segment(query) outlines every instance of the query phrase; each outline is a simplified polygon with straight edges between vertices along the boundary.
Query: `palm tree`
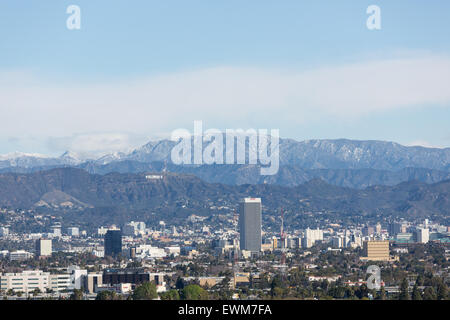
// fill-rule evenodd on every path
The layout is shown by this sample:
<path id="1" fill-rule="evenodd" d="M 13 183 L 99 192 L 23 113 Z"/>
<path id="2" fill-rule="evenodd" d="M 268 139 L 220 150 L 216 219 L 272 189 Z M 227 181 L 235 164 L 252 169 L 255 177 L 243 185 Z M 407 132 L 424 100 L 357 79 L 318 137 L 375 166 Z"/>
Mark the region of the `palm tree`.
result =
<path id="1" fill-rule="evenodd" d="M 408 282 L 406 278 L 404 278 L 401 283 L 400 288 L 399 300 L 410 300 L 409 287 L 409 286 Z"/>

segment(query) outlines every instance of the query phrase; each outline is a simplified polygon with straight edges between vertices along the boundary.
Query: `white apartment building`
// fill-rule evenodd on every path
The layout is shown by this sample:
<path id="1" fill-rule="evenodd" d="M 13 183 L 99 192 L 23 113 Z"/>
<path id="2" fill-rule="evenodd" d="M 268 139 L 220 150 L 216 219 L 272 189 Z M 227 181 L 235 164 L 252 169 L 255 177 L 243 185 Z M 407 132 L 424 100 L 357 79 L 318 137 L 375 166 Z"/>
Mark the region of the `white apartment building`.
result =
<path id="1" fill-rule="evenodd" d="M 62 235 L 61 230 L 61 226 L 57 225 L 51 227 L 52 231 L 52 233 L 51 233 L 53 237 L 61 237 Z"/>
<path id="2" fill-rule="evenodd" d="M 79 230 L 79 228 L 77 227 L 69 227 L 67 230 L 67 234 L 72 237 L 78 237 L 80 235 Z"/>
<path id="3" fill-rule="evenodd" d="M 165 249 L 151 246 L 152 245 L 140 245 L 135 248 L 135 257 L 138 258 L 142 259 L 157 258 L 162 258 L 167 256 L 167 253 Z"/>
<path id="4" fill-rule="evenodd" d="M 72 282 L 71 275 L 69 274 L 49 274 L 49 289 L 56 292 L 65 290 L 72 289 Z"/>
<path id="5" fill-rule="evenodd" d="M 178 246 L 173 246 L 169 247 L 166 247 L 164 248 L 165 252 L 169 255 L 170 255 L 174 254 L 172 255 L 176 256 L 180 255 L 180 247 Z"/>
<path id="6" fill-rule="evenodd" d="M 33 257 L 33 254 L 23 250 L 20 250 L 12 252 L 9 253 L 9 257 L 10 261 L 21 261 L 29 259 Z"/>
<path id="7" fill-rule="evenodd" d="M 52 240 L 50 239 L 40 239 L 36 241 L 36 254 L 41 257 L 50 256 L 52 255 Z"/>
<path id="8" fill-rule="evenodd" d="M 418 228 L 416 232 L 416 234 L 417 242 L 422 243 L 428 243 L 429 241 L 429 229 L 427 228 Z"/>
<path id="9" fill-rule="evenodd" d="M 0 274 L 0 290 L 5 291 L 5 292 L 11 289 L 15 292 L 21 292 L 28 293 L 38 289 L 44 293 L 49 286 L 49 273 L 45 273 L 39 270 L 35 271 L 24 271 L 21 273 L 12 273 Z"/>
<path id="10" fill-rule="evenodd" d="M 97 230 L 97 235 L 100 237 L 104 236 L 109 229 L 110 228 L 105 227 L 101 226 L 103 227 L 99 227 Z"/>
<path id="11" fill-rule="evenodd" d="M 88 273 L 87 270 L 81 269 L 77 266 L 71 266 L 68 268 L 68 272 L 71 277 L 71 289 L 81 289 L 83 282 L 83 276 L 87 276 Z"/>
<path id="12" fill-rule="evenodd" d="M 314 245 L 316 241 L 322 241 L 323 239 L 323 230 L 317 229 L 311 229 L 307 228 L 304 233 L 304 237 L 302 239 L 302 247 L 304 248 L 308 248 Z"/>
<path id="13" fill-rule="evenodd" d="M 0 274 L 0 290 L 5 291 L 12 290 L 15 292 L 20 292 L 29 293 L 37 289 L 43 292 L 50 290 L 57 292 L 73 288 L 72 281 L 72 274 L 52 274 L 38 270 L 29 270 L 18 273 L 10 273 Z"/>

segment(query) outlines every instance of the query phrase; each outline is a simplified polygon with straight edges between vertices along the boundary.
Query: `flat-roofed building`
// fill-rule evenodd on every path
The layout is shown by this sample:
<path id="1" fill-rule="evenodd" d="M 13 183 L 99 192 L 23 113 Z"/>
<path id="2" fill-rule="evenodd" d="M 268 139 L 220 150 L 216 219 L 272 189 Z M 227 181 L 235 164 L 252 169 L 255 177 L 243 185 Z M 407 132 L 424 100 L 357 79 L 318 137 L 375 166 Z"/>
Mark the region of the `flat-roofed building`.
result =
<path id="1" fill-rule="evenodd" d="M 91 294 L 96 292 L 98 287 L 102 285 L 103 283 L 102 278 L 103 280 L 103 274 L 101 273 L 88 273 L 87 275 L 83 275 L 82 278 L 82 286 L 85 292 L 90 293 L 92 293 Z"/>
<path id="2" fill-rule="evenodd" d="M 41 239 L 36 240 L 36 255 L 40 257 L 44 257 L 51 256 L 52 254 L 52 240 L 50 239 L 45 239 L 41 238 Z"/>
<path id="3" fill-rule="evenodd" d="M 9 257 L 10 261 L 22 261 L 27 260 L 33 257 L 33 254 L 29 252 L 22 250 L 16 250 L 18 251 L 11 252 L 9 253 Z"/>
<path id="4" fill-rule="evenodd" d="M 428 243 L 430 238 L 429 228 L 418 228 L 416 231 L 416 241 L 420 243 Z"/>
<path id="5" fill-rule="evenodd" d="M 390 261 L 389 248 L 389 241 L 387 240 L 379 241 L 375 240 L 373 241 L 365 241 L 363 245 L 363 253 L 364 257 L 360 258 L 363 260 L 374 261 Z"/>
<path id="6" fill-rule="evenodd" d="M 152 273 L 148 272 L 141 268 L 136 269 L 104 269 L 102 279 L 103 284 L 115 284 L 124 283 L 139 284 L 147 282 L 155 282 L 156 285 L 160 285 L 164 283 L 164 273 Z"/>
<path id="7" fill-rule="evenodd" d="M 68 235 L 74 237 L 79 237 L 80 234 L 79 229 L 78 227 L 69 227 L 67 230 Z"/>
<path id="8" fill-rule="evenodd" d="M 42 292 L 46 292 L 48 289 L 56 292 L 66 290 L 72 288 L 72 279 L 70 274 L 53 274 L 39 270 L 28 270 L 20 273 L 10 273 L 0 274 L 0 290 L 5 291 L 12 290 L 15 292 L 29 293 L 37 289 Z"/>
<path id="9" fill-rule="evenodd" d="M 50 273 L 48 282 L 50 291 L 51 290 L 57 292 L 70 289 L 73 288 L 72 283 L 72 278 L 70 274 L 51 274 Z"/>
<path id="10" fill-rule="evenodd" d="M 245 198 L 240 204 L 239 226 L 240 232 L 240 249 L 259 253 L 261 250 L 262 238 L 261 231 L 262 219 L 261 215 L 262 213 L 261 202 L 261 198 Z"/>
<path id="11" fill-rule="evenodd" d="M 49 273 L 38 270 L 31 270 L 27 271 L 24 271 L 20 273 L 10 273 L 0 274 L 0 290 L 5 291 L 12 290 L 17 293 L 18 292 L 28 293 L 33 291 L 37 289 L 41 291 L 41 292 L 45 292 L 48 287 L 49 289 Z"/>
<path id="12" fill-rule="evenodd" d="M 108 230 L 105 235 L 104 242 L 105 243 L 104 248 L 104 255 L 107 256 L 116 256 L 122 252 L 122 232 L 119 230 Z"/>

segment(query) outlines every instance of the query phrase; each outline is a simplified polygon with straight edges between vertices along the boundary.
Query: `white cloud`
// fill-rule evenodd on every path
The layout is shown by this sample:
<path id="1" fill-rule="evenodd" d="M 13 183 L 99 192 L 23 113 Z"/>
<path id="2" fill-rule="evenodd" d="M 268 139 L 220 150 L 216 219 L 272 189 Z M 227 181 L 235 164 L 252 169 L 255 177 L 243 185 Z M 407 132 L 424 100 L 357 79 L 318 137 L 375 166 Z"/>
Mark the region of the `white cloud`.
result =
<path id="1" fill-rule="evenodd" d="M 123 133 L 86 133 L 84 134 L 76 134 L 72 136 L 62 137 L 49 137 L 47 140 L 47 146 L 50 151 L 60 152 L 62 150 L 69 150 L 76 153 L 84 159 L 94 159 L 113 152 L 123 152 L 127 153 L 147 142 L 147 137 L 133 134 Z"/>
<path id="2" fill-rule="evenodd" d="M 169 132 L 181 126 L 191 126 L 196 119 L 223 124 L 223 128 L 235 128 L 236 121 L 277 119 L 277 123 L 296 124 L 323 116 L 350 117 L 402 108 L 450 105 L 450 57 L 428 56 L 424 57 L 371 61 L 305 71 L 293 70 L 221 67 L 135 79 L 131 81 L 83 85 L 79 84 L 64 85 L 38 81 L 38 76 L 22 73 L 0 74 L 0 104 L 1 116 L 0 136 L 32 135 L 66 137 L 81 132 L 130 132 L 144 134 L 159 132 Z M 100 136 L 94 139 L 78 137 L 68 144 L 86 150 L 104 145 L 110 147 L 121 146 L 128 142 L 126 138 L 109 134 L 108 138 Z"/>
<path id="3" fill-rule="evenodd" d="M 438 148 L 442 149 L 447 147 L 442 146 L 438 146 L 431 143 L 427 141 L 423 140 L 417 140 L 404 144 L 407 146 L 418 146 L 428 148 Z"/>

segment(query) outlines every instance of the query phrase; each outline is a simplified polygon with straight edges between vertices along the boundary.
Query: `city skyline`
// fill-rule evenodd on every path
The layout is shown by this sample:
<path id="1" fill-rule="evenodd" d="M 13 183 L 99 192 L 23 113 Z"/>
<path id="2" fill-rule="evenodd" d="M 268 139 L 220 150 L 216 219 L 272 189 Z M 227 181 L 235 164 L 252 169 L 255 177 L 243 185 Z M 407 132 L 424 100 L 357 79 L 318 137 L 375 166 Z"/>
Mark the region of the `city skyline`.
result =
<path id="1" fill-rule="evenodd" d="M 56 0 L 36 1 L 4 0 L 0 2 L 0 302 L 17 313 L 19 304 L 34 304 L 30 309 L 37 314 L 40 304 L 48 312 L 48 300 L 83 300 L 104 318 L 117 309 L 131 314 L 139 303 L 151 316 L 161 310 L 166 317 L 204 318 L 289 317 L 310 304 L 313 312 L 329 310 L 333 319 L 339 311 L 357 312 L 352 308 L 320 308 L 331 300 L 375 300 L 415 300 L 405 308 L 395 308 L 400 316 L 423 307 L 419 300 L 450 301 L 450 40 L 450 2 L 441 0 L 245 0 L 138 0 L 128 1 Z M 114 300 L 106 308 L 95 305 L 96 301 Z M 64 302 L 66 314 L 72 306 Z"/>

